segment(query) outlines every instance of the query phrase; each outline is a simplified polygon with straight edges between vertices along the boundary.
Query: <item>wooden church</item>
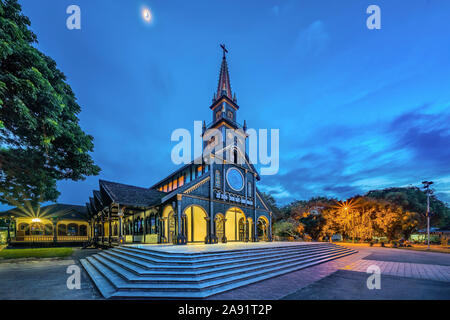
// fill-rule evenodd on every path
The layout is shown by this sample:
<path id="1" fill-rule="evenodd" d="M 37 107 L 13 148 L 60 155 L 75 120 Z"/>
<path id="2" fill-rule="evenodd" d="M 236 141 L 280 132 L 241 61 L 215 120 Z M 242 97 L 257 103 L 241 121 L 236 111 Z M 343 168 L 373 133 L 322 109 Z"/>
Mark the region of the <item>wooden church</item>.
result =
<path id="1" fill-rule="evenodd" d="M 223 54 L 217 91 L 214 95 L 210 108 L 212 112 L 212 121 L 209 125 L 203 124 L 203 131 L 204 148 L 213 151 L 180 168 L 149 188 L 138 187 L 104 180 L 99 180 L 99 190 L 95 190 L 86 205 L 90 218 L 90 237 L 95 241 L 105 245 L 119 243 L 171 243 L 175 244 L 202 243 L 208 244 L 234 242 L 272 241 L 272 213 L 257 189 L 257 183 L 261 179 L 246 153 L 247 126 L 238 124 L 237 117 L 239 108 L 236 98 L 232 93 L 226 56 L 227 50 L 222 46 Z"/>

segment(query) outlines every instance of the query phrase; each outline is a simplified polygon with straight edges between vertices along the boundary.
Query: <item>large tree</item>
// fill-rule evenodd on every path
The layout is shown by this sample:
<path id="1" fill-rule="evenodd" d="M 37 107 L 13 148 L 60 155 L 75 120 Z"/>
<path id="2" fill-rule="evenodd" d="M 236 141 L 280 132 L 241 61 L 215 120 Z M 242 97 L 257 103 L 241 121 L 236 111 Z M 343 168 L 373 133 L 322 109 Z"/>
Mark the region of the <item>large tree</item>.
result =
<path id="1" fill-rule="evenodd" d="M 389 201 L 389 202 L 401 207 L 404 211 L 408 211 L 410 213 L 416 213 L 420 215 L 421 227 L 425 227 L 426 222 L 424 218 L 427 206 L 427 197 L 424 191 L 416 187 L 407 187 L 402 188 L 396 187 L 398 188 L 391 188 L 371 191 L 367 193 L 367 197 Z M 431 222 L 433 226 L 439 226 L 443 227 L 449 224 L 450 220 L 450 210 L 446 204 L 440 200 L 433 194 L 430 198 L 430 210 L 433 214 L 431 218 Z"/>
<path id="2" fill-rule="evenodd" d="M 16 0 L 0 0 L 0 202 L 12 205 L 20 205 L 27 201 L 35 202 L 56 201 L 59 194 L 56 187 L 56 182 L 63 179 L 82 180 L 87 176 L 99 174 L 100 168 L 94 164 L 89 152 L 93 152 L 93 137 L 83 132 L 79 125 L 78 115 L 81 110 L 64 74 L 58 69 L 54 60 L 36 49 L 37 37 L 29 28 L 30 20 L 22 14 L 21 7 Z"/>

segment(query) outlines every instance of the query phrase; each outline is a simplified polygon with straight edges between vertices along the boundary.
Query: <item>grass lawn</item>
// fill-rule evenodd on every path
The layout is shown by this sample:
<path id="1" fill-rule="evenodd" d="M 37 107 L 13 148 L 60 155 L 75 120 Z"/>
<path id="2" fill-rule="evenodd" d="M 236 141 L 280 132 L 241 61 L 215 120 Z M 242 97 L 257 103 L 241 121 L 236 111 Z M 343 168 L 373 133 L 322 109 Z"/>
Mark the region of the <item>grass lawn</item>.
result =
<path id="1" fill-rule="evenodd" d="M 62 257 L 66 257 L 71 256 L 73 252 L 73 248 L 66 248 L 48 248 L 26 249 L 5 249 L 0 251 L 0 259 L 7 259 L 28 258 L 43 258 Z"/>

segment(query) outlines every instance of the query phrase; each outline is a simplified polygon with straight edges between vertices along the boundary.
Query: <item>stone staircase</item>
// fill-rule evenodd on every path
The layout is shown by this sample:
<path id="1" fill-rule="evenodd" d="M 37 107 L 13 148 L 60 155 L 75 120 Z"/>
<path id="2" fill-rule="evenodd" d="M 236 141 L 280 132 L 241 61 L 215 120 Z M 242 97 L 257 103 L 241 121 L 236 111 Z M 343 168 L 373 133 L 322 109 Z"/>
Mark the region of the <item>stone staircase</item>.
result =
<path id="1" fill-rule="evenodd" d="M 295 245 L 220 251 L 210 251 L 198 253 L 179 253 L 151 250 L 151 247 L 142 248 L 123 246 L 111 249 L 81 260 L 83 266 L 101 293 L 105 298 L 134 299 L 156 298 L 169 299 L 199 299 L 270 278 L 356 253 L 357 251 L 329 243 L 297 244 Z"/>

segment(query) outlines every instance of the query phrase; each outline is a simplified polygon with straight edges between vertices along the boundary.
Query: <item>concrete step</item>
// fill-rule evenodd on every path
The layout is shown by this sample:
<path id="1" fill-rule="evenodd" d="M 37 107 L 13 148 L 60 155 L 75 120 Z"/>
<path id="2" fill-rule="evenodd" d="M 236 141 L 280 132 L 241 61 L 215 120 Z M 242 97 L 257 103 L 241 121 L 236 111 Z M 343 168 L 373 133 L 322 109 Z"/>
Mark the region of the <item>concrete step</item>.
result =
<path id="1" fill-rule="evenodd" d="M 103 297 L 108 298 L 114 293 L 116 292 L 116 288 L 111 284 L 109 280 L 105 277 L 86 259 L 81 259 L 80 261 L 82 265 L 95 285 L 102 295 Z"/>
<path id="2" fill-rule="evenodd" d="M 174 255 L 175 265 L 171 260 L 161 259 L 159 255 L 148 254 L 147 249 L 133 250 L 124 250 L 116 248 L 97 254 L 82 260 L 82 264 L 104 297 L 111 298 L 202 298 L 255 282 L 355 253 L 357 251 L 331 244 L 300 245 L 270 248 L 272 250 L 234 250 L 230 252 L 215 252 L 207 260 L 203 254 L 191 254 L 185 259 L 178 253 Z M 189 263 L 176 264 L 180 261 Z"/>
<path id="3" fill-rule="evenodd" d="M 139 248 L 127 246 L 121 246 L 114 249 L 115 251 L 128 252 L 132 252 L 136 254 L 145 255 L 145 256 L 154 259 L 148 259 L 151 261 L 155 261 L 156 263 L 167 260 L 171 263 L 180 263 L 203 260 L 221 259 L 228 257 L 233 257 L 237 254 L 242 255 L 257 255 L 263 253 L 277 252 L 281 251 L 296 250 L 301 245 L 293 245 L 291 246 L 285 246 L 264 248 L 244 249 L 229 250 L 213 252 L 191 253 L 182 254 L 167 252 L 162 252 L 155 250 Z M 305 250 L 327 246 L 329 247 L 334 245 L 330 243 L 324 243 L 322 244 L 303 244 Z"/>
<path id="4" fill-rule="evenodd" d="M 267 270 L 271 270 L 282 267 L 285 265 L 291 265 L 301 263 L 307 263 L 321 259 L 324 257 L 329 257 L 349 252 L 347 250 L 341 250 L 309 256 L 287 259 L 280 261 L 269 261 L 256 267 L 249 265 L 244 266 L 231 270 L 219 271 L 207 274 L 199 275 L 194 274 L 191 278 L 180 277 L 175 274 L 159 277 L 137 276 L 129 271 L 99 256 L 94 257 L 96 260 L 114 272 L 129 283 L 121 288 L 129 289 L 143 287 L 141 284 L 148 284 L 147 288 L 166 287 L 173 284 L 178 285 L 186 285 L 182 288 L 186 288 L 193 284 L 201 284 L 201 289 L 212 284 L 218 284 L 239 278 L 246 274 L 254 275 L 259 274 Z"/>
<path id="5" fill-rule="evenodd" d="M 336 256 L 328 257 L 320 260 L 305 264 L 292 266 L 287 268 L 277 270 L 257 276 L 248 278 L 244 280 L 229 283 L 216 287 L 196 292 L 178 291 L 173 290 L 157 291 L 140 290 L 126 291 L 119 290 L 110 297 L 112 299 L 184 299 L 200 299 L 231 290 L 240 287 L 261 281 L 295 271 L 310 267 L 322 263 L 347 256 L 356 252 L 350 252 Z"/>
<path id="6" fill-rule="evenodd" d="M 334 252 L 339 252 L 346 249 L 339 248 L 331 249 L 324 251 L 318 251 L 314 253 L 302 253 L 290 254 L 289 256 L 275 257 L 271 256 L 264 259 L 259 259 L 256 261 L 244 261 L 237 264 L 228 265 L 222 264 L 219 266 L 212 264 L 206 267 L 199 269 L 194 266 L 183 270 L 166 270 L 162 268 L 160 269 L 149 270 L 116 258 L 106 253 L 101 253 L 92 257 L 100 257 L 107 260 L 109 265 L 115 265 L 132 273 L 142 279 L 144 277 L 154 280 L 168 278 L 173 279 L 173 277 L 182 279 L 196 277 L 198 278 L 202 276 L 206 277 L 210 274 L 216 274 L 228 271 L 240 270 L 246 267 L 256 268 L 263 266 L 268 263 L 272 263 L 282 261 L 289 259 L 308 259 L 309 257 L 316 256 L 320 254 L 330 254 Z"/>
<path id="7" fill-rule="evenodd" d="M 260 253 L 257 255 L 246 255 L 236 254 L 235 256 L 224 259 L 198 260 L 188 264 L 179 265 L 177 264 L 173 265 L 168 263 L 162 263 L 156 264 L 152 261 L 148 260 L 147 257 L 137 254 L 129 254 L 113 250 L 105 252 L 110 256 L 128 263 L 133 264 L 140 268 L 148 270 L 153 270 L 176 271 L 176 272 L 194 269 L 200 270 L 212 268 L 210 266 L 218 267 L 225 265 L 229 266 L 238 265 L 244 262 L 249 262 L 263 260 L 267 259 L 268 254 L 271 258 L 284 257 L 288 257 L 293 255 L 320 252 L 328 250 L 334 250 L 337 248 L 325 246 L 323 248 L 317 247 L 319 248 L 304 250 L 301 248 L 286 250 L 281 250 L 275 253 Z"/>

